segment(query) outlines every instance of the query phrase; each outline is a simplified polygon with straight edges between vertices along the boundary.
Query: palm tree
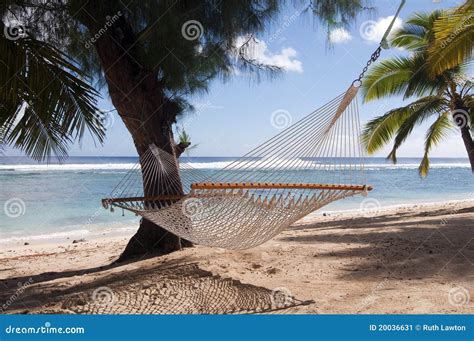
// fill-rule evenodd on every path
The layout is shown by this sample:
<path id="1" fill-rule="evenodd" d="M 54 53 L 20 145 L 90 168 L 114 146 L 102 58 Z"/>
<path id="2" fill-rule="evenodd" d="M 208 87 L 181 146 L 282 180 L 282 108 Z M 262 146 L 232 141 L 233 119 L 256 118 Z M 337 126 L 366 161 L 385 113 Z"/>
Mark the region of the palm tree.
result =
<path id="1" fill-rule="evenodd" d="M 424 156 L 419 167 L 420 176 L 427 176 L 429 167 L 429 154 L 433 147 L 442 141 L 458 125 L 473 170 L 474 172 L 474 143 L 470 132 L 473 121 L 473 98 L 470 92 L 473 84 L 465 74 L 466 62 L 437 74 L 433 77 L 429 77 L 428 50 L 434 40 L 433 26 L 437 19 L 445 13 L 441 11 L 436 11 L 430 14 L 416 14 L 411 17 L 403 28 L 394 33 L 392 40 L 392 45 L 407 50 L 409 56 L 395 57 L 384 61 L 373 67 L 367 75 L 362 86 L 364 100 L 368 101 L 394 95 L 402 95 L 404 99 L 415 97 L 419 98 L 409 104 L 389 111 L 383 115 L 368 122 L 364 128 L 362 139 L 370 155 L 394 140 L 392 150 L 387 157 L 395 163 L 397 160 L 397 151 L 416 126 L 429 120 L 433 121 L 425 136 Z"/>
<path id="2" fill-rule="evenodd" d="M 182 126 L 181 128 L 177 128 L 178 138 L 178 142 L 179 142 L 178 146 L 182 146 L 183 147 L 179 149 L 182 150 L 177 156 L 180 156 L 184 151 L 188 157 L 190 156 L 190 152 L 198 147 L 198 144 L 191 144 L 191 139 L 190 135 L 186 132 L 185 128 Z"/>
<path id="3" fill-rule="evenodd" d="M 474 0 L 467 0 L 464 4 L 453 10 L 445 12 L 434 24 L 433 28 L 435 39 L 434 43 L 429 49 L 429 53 L 428 62 L 430 66 L 430 70 L 433 75 L 439 73 L 463 63 L 466 60 L 472 57 L 473 52 L 474 32 Z"/>

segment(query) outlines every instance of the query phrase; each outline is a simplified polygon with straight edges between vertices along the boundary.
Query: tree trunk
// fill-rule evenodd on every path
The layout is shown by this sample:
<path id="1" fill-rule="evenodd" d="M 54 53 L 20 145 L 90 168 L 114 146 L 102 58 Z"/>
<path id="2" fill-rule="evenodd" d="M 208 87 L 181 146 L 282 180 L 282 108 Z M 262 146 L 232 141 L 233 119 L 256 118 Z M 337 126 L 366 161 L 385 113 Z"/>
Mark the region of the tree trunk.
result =
<path id="1" fill-rule="evenodd" d="M 109 93 L 113 104 L 133 138 L 134 143 L 139 156 L 143 155 L 152 144 L 173 155 L 179 154 L 185 149 L 176 146 L 173 137 L 172 128 L 178 111 L 176 105 L 167 99 L 164 93 L 163 87 L 158 80 L 157 72 L 146 68 L 137 62 L 139 55 L 136 50 L 138 43 L 132 29 L 124 17 L 120 17 L 94 44 L 104 71 Z M 182 245 L 180 238 L 147 220 L 142 218 L 138 231 L 131 239 L 120 257 L 119 262 L 138 257 L 168 253 L 180 249 Z M 100 28 L 100 23 L 106 20 L 91 20 L 90 13 L 94 13 L 93 2 L 89 2 L 87 7 L 79 16 L 84 25 L 88 28 L 92 37 Z M 161 183 L 149 183 L 144 188 L 144 195 L 173 194 L 183 194 L 182 189 L 177 190 L 169 188 L 161 191 L 167 193 L 158 193 Z M 116 14 L 111 11 L 110 16 Z"/>
<path id="2" fill-rule="evenodd" d="M 128 243 L 118 261 L 119 262 L 133 258 L 164 254 L 181 249 L 181 242 L 180 238 L 148 220 L 142 218 L 138 230 Z M 136 130 L 131 130 L 132 136 L 138 151 L 139 156 L 143 155 L 148 149 L 151 143 L 171 154 L 174 154 L 174 143 L 171 131 L 171 127 L 169 123 L 159 122 L 154 122 L 156 115 L 153 115 Z M 166 182 L 166 174 L 162 173 L 160 177 L 155 177 L 150 181 L 144 181 L 144 196 L 149 197 L 167 194 L 184 194 L 181 188 L 177 189 L 175 186 L 166 188 L 161 182 Z M 180 171 L 176 168 L 176 172 L 170 172 L 176 174 Z M 155 103 L 148 103 L 154 107 Z M 142 163 L 141 169 L 145 168 Z M 145 101 L 154 102 L 149 99 Z"/>
<path id="3" fill-rule="evenodd" d="M 468 111 L 469 109 L 465 105 L 462 99 L 458 97 L 455 100 L 453 113 L 453 117 L 455 124 L 457 124 L 461 132 L 461 136 L 470 162 L 472 172 L 474 172 L 474 141 L 471 135 L 470 128 Z"/>
<path id="4" fill-rule="evenodd" d="M 469 127 L 464 127 L 462 128 L 461 129 L 461 133 L 464 144 L 467 152 L 471 167 L 472 172 L 474 173 L 474 142 L 471 136 Z"/>

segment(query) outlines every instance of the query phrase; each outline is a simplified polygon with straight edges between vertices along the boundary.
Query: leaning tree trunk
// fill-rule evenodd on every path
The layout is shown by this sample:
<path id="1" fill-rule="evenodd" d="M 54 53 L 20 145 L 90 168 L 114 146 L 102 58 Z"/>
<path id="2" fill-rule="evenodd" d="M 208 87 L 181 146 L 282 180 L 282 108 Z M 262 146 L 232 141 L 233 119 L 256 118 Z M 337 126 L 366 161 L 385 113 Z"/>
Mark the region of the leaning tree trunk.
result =
<path id="1" fill-rule="evenodd" d="M 472 172 L 474 172 L 474 141 L 471 134 L 470 129 L 469 114 L 469 109 L 461 98 L 457 97 L 454 101 L 453 119 L 455 123 L 459 128 L 461 132 L 461 136 L 470 162 Z"/>
<path id="2" fill-rule="evenodd" d="M 131 27 L 122 15 L 94 44 L 104 71 L 109 92 L 112 102 L 132 137 L 139 156 L 143 155 L 152 144 L 175 156 L 183 151 L 185 146 L 175 145 L 172 132 L 172 126 L 176 119 L 177 109 L 175 105 L 165 97 L 163 87 L 158 80 L 156 71 L 147 69 L 137 62 L 139 58 L 136 50 L 139 46 Z M 188 246 L 189 242 L 183 241 L 177 236 L 169 232 L 146 219 L 142 219 L 138 230 L 129 242 L 118 261 L 123 261 L 133 258 L 159 254 L 163 254 L 178 250 L 183 246 Z M 165 189 L 165 193 L 157 193 L 156 190 L 163 187 L 161 182 L 167 180 L 162 178 L 154 183 L 148 183 L 144 188 L 144 195 L 173 194 L 182 194 L 182 189 Z M 92 36 L 99 28 L 96 23 L 103 20 L 92 20 L 87 12 L 81 18 L 83 23 L 90 31 Z M 85 10 L 93 11 L 93 7 Z"/>
<path id="3" fill-rule="evenodd" d="M 472 139 L 470 131 L 469 126 L 467 126 L 461 128 L 461 133 L 464 144 L 467 152 L 471 167 L 472 172 L 474 173 L 474 140 Z"/>

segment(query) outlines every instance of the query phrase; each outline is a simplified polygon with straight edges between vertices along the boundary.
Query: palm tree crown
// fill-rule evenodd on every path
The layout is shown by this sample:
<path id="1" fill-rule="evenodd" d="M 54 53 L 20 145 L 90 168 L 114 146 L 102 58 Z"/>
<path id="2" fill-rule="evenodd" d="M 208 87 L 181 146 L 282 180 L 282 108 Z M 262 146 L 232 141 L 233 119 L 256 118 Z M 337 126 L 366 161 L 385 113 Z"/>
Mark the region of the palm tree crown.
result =
<path id="1" fill-rule="evenodd" d="M 430 48 L 435 40 L 433 28 L 434 24 L 438 18 L 443 15 L 443 11 L 436 11 L 430 14 L 415 14 L 409 19 L 404 27 L 394 33 L 391 44 L 408 52 L 408 56 L 395 57 L 381 62 L 373 67 L 366 76 L 362 85 L 364 100 L 367 101 L 400 94 L 404 99 L 417 98 L 406 106 L 393 109 L 383 115 L 368 122 L 364 129 L 362 138 L 370 155 L 375 152 L 393 140 L 393 148 L 388 156 L 393 162 L 397 162 L 397 151 L 416 126 L 428 120 L 432 122 L 425 136 L 424 155 L 419 168 L 420 175 L 426 176 L 429 168 L 429 154 L 432 148 L 443 140 L 456 126 L 456 121 L 461 128 L 463 137 L 468 153 L 473 153 L 474 145 L 469 131 L 471 127 L 467 121 L 473 122 L 472 99 L 470 92 L 472 85 L 465 72 L 466 67 L 465 63 L 430 76 L 431 69 L 428 61 Z M 466 145 L 468 137 L 470 145 Z"/>
<path id="2" fill-rule="evenodd" d="M 430 47 L 429 63 L 432 73 L 435 74 L 458 65 L 471 58 L 473 53 L 474 29 L 474 0 L 467 0 L 464 4 L 453 10 L 444 12 L 442 16 L 434 23 L 433 29 L 436 40 Z"/>

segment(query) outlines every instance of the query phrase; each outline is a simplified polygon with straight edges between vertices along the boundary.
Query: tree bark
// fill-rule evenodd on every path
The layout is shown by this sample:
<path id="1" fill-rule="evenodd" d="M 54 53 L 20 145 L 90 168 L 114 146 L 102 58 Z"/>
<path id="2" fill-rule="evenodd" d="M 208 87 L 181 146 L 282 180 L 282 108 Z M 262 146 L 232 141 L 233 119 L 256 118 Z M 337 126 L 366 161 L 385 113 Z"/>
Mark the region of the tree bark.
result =
<path id="1" fill-rule="evenodd" d="M 460 96 L 457 96 L 454 100 L 454 109 L 452 114 L 455 124 L 457 124 L 460 129 L 462 138 L 470 163 L 472 172 L 474 173 L 474 141 L 471 135 L 470 129 L 469 118 L 468 114 L 469 110 Z"/>
<path id="2" fill-rule="evenodd" d="M 467 152 L 471 167 L 471 170 L 474 174 L 474 142 L 471 136 L 469 127 L 462 127 L 461 129 L 461 133 L 464 144 Z"/>
<path id="3" fill-rule="evenodd" d="M 177 158 L 179 158 L 186 149 L 187 148 L 192 144 L 188 142 L 180 142 L 180 143 L 175 145 L 175 153 Z"/>
<path id="4" fill-rule="evenodd" d="M 124 17 L 121 17 L 98 39 L 93 43 L 97 52 L 104 72 L 110 96 L 113 104 L 132 137 L 139 156 L 143 155 L 148 149 L 150 144 L 154 144 L 161 149 L 175 156 L 183 151 L 182 146 L 177 148 L 173 138 L 172 127 L 175 121 L 178 110 L 174 104 L 166 98 L 163 88 L 158 79 L 156 71 L 147 69 L 137 62 L 139 45 L 131 27 Z M 182 243 L 180 238 L 146 219 L 142 219 L 138 231 L 131 239 L 118 260 L 120 262 L 133 258 L 164 254 L 181 249 Z M 101 27 L 97 25 L 105 20 L 93 20 L 88 13 L 94 13 L 91 3 L 79 17 L 92 35 Z M 144 188 L 144 195 L 175 194 L 183 194 L 182 189 L 178 190 L 169 188 L 161 190 L 162 194 L 157 192 L 161 184 L 157 183 L 149 183 Z M 183 242 L 187 247 L 190 242 Z"/>

